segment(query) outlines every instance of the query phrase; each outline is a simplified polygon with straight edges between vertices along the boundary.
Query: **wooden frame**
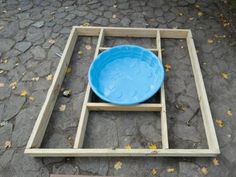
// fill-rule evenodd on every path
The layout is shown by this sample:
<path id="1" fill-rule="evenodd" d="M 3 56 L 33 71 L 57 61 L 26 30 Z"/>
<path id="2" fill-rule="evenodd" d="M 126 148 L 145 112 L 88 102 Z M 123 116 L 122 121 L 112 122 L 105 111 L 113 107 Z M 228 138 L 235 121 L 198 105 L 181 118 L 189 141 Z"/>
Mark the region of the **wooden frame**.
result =
<path id="1" fill-rule="evenodd" d="M 25 150 L 25 153 L 33 156 L 43 157 L 56 156 L 72 157 L 93 156 L 189 156 L 193 157 L 202 156 L 200 157 L 214 156 L 220 153 L 219 147 L 217 139 L 210 109 L 200 68 L 197 55 L 192 36 L 191 31 L 186 29 L 165 29 L 143 28 L 129 28 L 107 27 L 88 27 L 74 26 L 72 29 L 53 80 L 45 101 L 39 114 Z M 63 80 L 78 36 L 98 36 L 98 40 L 94 57 L 98 55 L 99 51 L 105 50 L 108 48 L 102 46 L 104 36 L 123 37 L 131 37 L 154 38 L 156 39 L 156 48 L 150 50 L 157 52 L 160 59 L 162 59 L 161 46 L 161 38 L 186 39 L 192 67 L 200 106 L 209 149 L 169 149 L 168 134 L 166 110 L 165 91 L 164 84 L 161 89 L 161 103 L 145 103 L 137 105 L 127 106 L 121 106 L 104 103 L 95 103 L 91 102 L 91 89 L 89 85 L 87 86 L 77 131 L 73 148 L 61 149 L 52 149 L 40 148 L 41 143 L 44 135 Z M 86 149 L 82 147 L 89 114 L 89 111 L 159 111 L 161 114 L 161 124 L 162 148 L 157 150 L 145 149 Z"/>

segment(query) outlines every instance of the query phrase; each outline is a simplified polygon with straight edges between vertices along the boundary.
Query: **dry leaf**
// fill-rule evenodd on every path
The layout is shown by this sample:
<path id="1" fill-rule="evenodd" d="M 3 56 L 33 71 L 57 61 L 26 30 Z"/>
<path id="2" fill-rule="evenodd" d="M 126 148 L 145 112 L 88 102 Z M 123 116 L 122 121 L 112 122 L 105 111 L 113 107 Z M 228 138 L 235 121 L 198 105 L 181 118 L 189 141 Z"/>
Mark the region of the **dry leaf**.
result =
<path id="1" fill-rule="evenodd" d="M 180 12 L 181 13 L 178 13 L 179 16 L 183 16 L 184 14 Z"/>
<path id="2" fill-rule="evenodd" d="M 82 25 L 84 26 L 88 26 L 91 25 L 87 22 L 86 22 Z"/>
<path id="3" fill-rule="evenodd" d="M 202 12 L 198 12 L 198 16 L 200 17 L 204 15 L 203 14 Z"/>
<path id="4" fill-rule="evenodd" d="M 116 170 L 121 169 L 122 165 L 122 162 L 121 161 L 117 161 L 114 165 L 114 167 Z"/>
<path id="5" fill-rule="evenodd" d="M 0 74 L 2 74 L 4 71 L 5 70 L 0 70 Z"/>
<path id="6" fill-rule="evenodd" d="M 66 106 L 67 105 L 63 104 L 59 107 L 59 111 L 62 112 L 64 112 L 66 108 Z"/>
<path id="7" fill-rule="evenodd" d="M 84 53 L 82 51 L 78 51 L 78 55 L 82 55 Z"/>
<path id="8" fill-rule="evenodd" d="M 53 79 L 53 75 L 51 74 L 47 76 L 46 79 L 47 80 L 49 81 Z"/>
<path id="9" fill-rule="evenodd" d="M 50 39 L 49 38 L 48 43 L 53 44 L 56 42 L 54 39 Z"/>
<path id="10" fill-rule="evenodd" d="M 24 89 L 23 89 L 20 94 L 20 96 L 24 97 L 28 95 L 27 91 Z"/>
<path id="11" fill-rule="evenodd" d="M 115 19 L 116 17 L 115 13 L 112 17 L 113 18 Z"/>
<path id="12" fill-rule="evenodd" d="M 149 145 L 149 149 L 157 149 L 157 145 L 152 143 L 152 144 Z"/>
<path id="13" fill-rule="evenodd" d="M 4 83 L 0 83 L 0 88 L 2 88 L 6 85 Z"/>
<path id="14" fill-rule="evenodd" d="M 4 146 L 6 149 L 11 148 L 11 141 L 7 140 L 6 142 L 5 140 Z"/>
<path id="15" fill-rule="evenodd" d="M 72 69 L 71 67 L 68 67 L 66 71 L 67 74 L 71 73 Z"/>
<path id="16" fill-rule="evenodd" d="M 30 80 L 34 81 L 38 81 L 39 79 L 39 77 L 34 77 Z"/>
<path id="17" fill-rule="evenodd" d="M 151 174 L 154 176 L 156 176 L 158 174 L 158 170 L 154 168 L 151 170 Z"/>
<path id="18" fill-rule="evenodd" d="M 212 160 L 212 162 L 214 166 L 218 166 L 219 164 L 219 160 L 215 158 Z"/>
<path id="19" fill-rule="evenodd" d="M 32 96 L 30 96 L 29 99 L 30 101 L 34 101 L 36 99 Z"/>
<path id="20" fill-rule="evenodd" d="M 222 72 L 221 74 L 223 78 L 227 80 L 229 78 L 228 73 Z"/>
<path id="21" fill-rule="evenodd" d="M 202 174 L 207 175 L 208 173 L 208 168 L 206 167 L 202 167 L 201 170 Z"/>
<path id="22" fill-rule="evenodd" d="M 174 168 L 167 168 L 167 172 L 169 173 L 173 173 L 177 170 Z"/>
<path id="23" fill-rule="evenodd" d="M 87 50 L 91 50 L 92 46 L 91 48 L 91 45 L 85 45 L 85 47 Z"/>
<path id="24" fill-rule="evenodd" d="M 224 126 L 224 121 L 219 119 L 216 119 L 215 121 L 218 127 L 223 128 Z"/>
<path id="25" fill-rule="evenodd" d="M 12 90 L 16 89 L 17 85 L 17 81 L 15 81 L 10 84 L 11 89 L 14 89 Z"/>
<path id="26" fill-rule="evenodd" d="M 229 111 L 228 109 L 227 114 L 228 117 L 232 117 L 232 113 L 230 109 Z"/>
<path id="27" fill-rule="evenodd" d="M 126 144 L 128 145 L 125 145 L 125 149 L 132 149 L 131 145 L 130 144 Z"/>
<path id="28" fill-rule="evenodd" d="M 200 8 L 200 5 L 196 4 L 195 7 L 196 8 Z"/>
<path id="29" fill-rule="evenodd" d="M 169 64 L 165 64 L 165 68 L 166 72 L 170 71 L 171 67 L 171 65 Z"/>
<path id="30" fill-rule="evenodd" d="M 189 19 L 191 22 L 194 18 L 193 17 L 189 17 Z"/>
<path id="31" fill-rule="evenodd" d="M 4 26 L 0 26 L 0 32 L 3 28 L 4 30 Z"/>
<path id="32" fill-rule="evenodd" d="M 212 44 L 214 41 L 212 39 L 208 39 L 208 44 Z"/>

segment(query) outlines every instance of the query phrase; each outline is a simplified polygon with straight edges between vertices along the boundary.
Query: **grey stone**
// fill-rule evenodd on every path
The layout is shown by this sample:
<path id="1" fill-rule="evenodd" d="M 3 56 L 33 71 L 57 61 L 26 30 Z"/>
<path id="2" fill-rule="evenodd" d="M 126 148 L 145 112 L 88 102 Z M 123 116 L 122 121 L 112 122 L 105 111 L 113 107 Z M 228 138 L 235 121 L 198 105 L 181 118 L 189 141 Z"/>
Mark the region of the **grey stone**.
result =
<path id="1" fill-rule="evenodd" d="M 109 21 L 108 23 L 108 19 L 99 17 L 99 18 L 94 21 L 95 24 L 98 24 L 104 26 L 108 25 Z"/>
<path id="2" fill-rule="evenodd" d="M 155 16 L 160 17 L 164 14 L 163 13 L 162 9 L 158 9 L 160 8 L 154 10 L 154 12 Z"/>
<path id="3" fill-rule="evenodd" d="M 44 26 L 44 21 L 38 21 L 35 23 L 31 25 L 38 28 L 40 28 Z"/>
<path id="4" fill-rule="evenodd" d="M 37 116 L 37 112 L 40 110 L 35 107 L 31 107 L 26 109 L 25 109 L 20 112 L 16 117 L 16 121 L 14 129 L 12 136 L 12 142 L 15 147 L 20 147 L 25 146 L 29 138 L 31 132 L 34 125 L 35 120 Z"/>
<path id="5" fill-rule="evenodd" d="M 200 139 L 199 133 L 197 132 L 196 128 L 192 126 L 188 126 L 183 124 L 175 124 L 173 128 L 174 136 L 178 137 L 184 140 L 196 142 L 198 142 Z"/>
<path id="6" fill-rule="evenodd" d="M 193 163 L 189 162 L 180 162 L 179 165 L 179 176 L 184 177 L 200 177 L 204 175 L 200 173 L 200 167 L 197 165 Z"/>
<path id="7" fill-rule="evenodd" d="M 45 61 L 43 62 L 39 65 L 37 67 L 35 70 L 35 71 L 38 75 L 38 76 L 42 77 L 47 75 L 51 73 L 50 72 L 51 62 L 49 61 Z"/>
<path id="8" fill-rule="evenodd" d="M 15 47 L 16 49 L 22 52 L 24 52 L 29 49 L 32 45 L 32 43 L 30 42 L 20 42 L 16 44 Z"/>
<path id="9" fill-rule="evenodd" d="M 65 34 L 69 34 L 71 30 L 72 29 L 66 28 L 68 27 L 63 27 L 61 31 L 60 32 L 60 33 Z"/>
<path id="10" fill-rule="evenodd" d="M 142 126 L 141 124 L 140 131 L 140 132 L 144 138 L 148 141 L 153 143 L 157 143 L 161 141 L 161 137 L 159 133 L 158 135 L 157 129 L 155 129 L 155 127 L 151 124 L 143 124 Z"/>
<path id="11" fill-rule="evenodd" d="M 24 63 L 31 59 L 33 56 L 30 52 L 31 51 L 28 51 L 24 53 L 19 56 L 20 61 L 23 63 Z"/>
<path id="12" fill-rule="evenodd" d="M 68 20 L 70 21 L 72 20 L 77 16 L 75 14 L 70 14 L 64 18 Z"/>
<path id="13" fill-rule="evenodd" d="M 110 11 L 106 11 L 108 12 L 104 12 L 104 17 L 107 18 L 111 18 L 112 16 L 112 12 Z"/>
<path id="14" fill-rule="evenodd" d="M 0 100 L 2 100 L 9 97 L 11 93 L 11 92 L 10 88 L 6 87 L 2 87 L 4 88 L 0 88 Z"/>
<path id="15" fill-rule="evenodd" d="M 22 81 L 31 81 L 32 79 L 35 75 L 32 71 L 30 71 L 25 74 L 24 75 L 22 79 Z"/>
<path id="16" fill-rule="evenodd" d="M 25 97 L 13 96 L 12 95 L 6 104 L 5 107 L 4 111 L 5 110 L 4 114 L 3 118 L 4 116 L 4 120 L 8 120 L 15 116 L 20 110 L 22 107 L 25 101 Z"/>
<path id="17" fill-rule="evenodd" d="M 80 170 L 89 172 L 95 174 L 102 175 L 106 176 L 108 172 L 108 161 L 106 159 L 100 158 L 78 158 L 77 160 L 76 158 L 76 163 L 79 167 Z"/>
<path id="18" fill-rule="evenodd" d="M 15 43 L 13 40 L 9 39 L 1 39 L 0 42 L 0 52 L 5 52 L 11 49 Z"/>
<path id="19" fill-rule="evenodd" d="M 76 166 L 71 164 L 66 163 L 64 164 L 57 164 L 53 165 L 52 173 L 53 172 L 55 174 L 64 174 L 71 175 L 78 174 L 79 170 L 80 169 Z"/>
<path id="20" fill-rule="evenodd" d="M 4 151 L 5 150 L 5 146 L 4 146 L 6 141 L 7 141 L 11 140 L 12 128 L 13 127 L 11 123 L 7 123 L 5 126 L 1 127 L 0 128 L 0 152 Z"/>
<path id="21" fill-rule="evenodd" d="M 129 2 L 124 2 L 126 3 L 119 4 L 118 7 L 120 9 L 124 9 L 125 10 L 129 9 Z"/>
<path id="22" fill-rule="evenodd" d="M 17 62 L 18 62 L 18 59 L 16 57 L 12 57 L 8 59 L 7 63 L 4 63 L 0 64 L 0 69 L 7 70 L 7 71 L 11 70 L 15 67 Z"/>
<path id="23" fill-rule="evenodd" d="M 34 97 L 34 100 L 32 104 L 38 106 L 40 106 L 44 103 L 46 95 L 46 92 L 42 91 L 44 90 L 40 90 L 32 93 L 32 97 Z"/>
<path id="24" fill-rule="evenodd" d="M 90 13 L 86 15 L 86 19 L 88 19 L 92 21 L 96 19 L 96 15 L 95 15 L 91 13 Z"/>
<path id="25" fill-rule="evenodd" d="M 82 17 L 88 14 L 88 12 L 86 11 L 77 11 L 76 14 L 77 15 L 80 17 Z"/>
<path id="26" fill-rule="evenodd" d="M 30 13 L 24 12 L 25 13 L 21 13 L 17 14 L 17 17 L 21 20 L 23 20 L 29 18 Z"/>
<path id="27" fill-rule="evenodd" d="M 46 148 L 50 148 L 51 147 L 56 148 L 60 147 L 61 148 L 70 148 L 71 146 L 71 145 L 67 139 L 64 134 L 53 133 L 50 135 L 49 136 L 45 145 Z"/>
<path id="28" fill-rule="evenodd" d="M 37 46 L 31 50 L 32 55 L 33 53 L 34 59 L 38 60 L 42 60 L 45 59 L 46 55 L 46 53 L 44 49 L 40 46 Z"/>
<path id="29" fill-rule="evenodd" d="M 170 12 L 171 13 L 164 13 L 164 18 L 165 18 L 167 22 L 169 22 L 173 21 L 176 17 L 176 15 Z"/>
<path id="30" fill-rule="evenodd" d="M 35 82 L 34 85 L 34 90 L 46 90 L 50 87 L 51 83 L 51 81 L 47 81 L 46 79 L 39 79 L 39 81 Z"/>
<path id="31" fill-rule="evenodd" d="M 121 26 L 130 26 L 128 25 L 132 22 L 131 21 L 129 18 L 125 17 L 123 19 L 122 18 L 120 23 L 123 25 Z"/>
<path id="32" fill-rule="evenodd" d="M 9 149 L 11 150 L 6 150 L 2 156 L 0 156 L 0 165 L 2 168 L 6 168 L 9 164 L 10 166 L 10 162 L 13 156 L 14 152 L 14 150 L 13 150 Z"/>
<path id="33" fill-rule="evenodd" d="M 28 19 L 26 20 L 20 21 L 20 26 L 21 30 L 23 28 L 25 28 L 32 24 L 34 21 Z"/>
<path id="34" fill-rule="evenodd" d="M 26 4 L 25 3 L 21 4 L 20 8 L 22 12 L 23 12 L 32 8 L 33 7 L 33 3 L 31 2 Z"/>
<path id="35" fill-rule="evenodd" d="M 48 52 L 48 58 L 50 59 L 57 58 L 59 57 L 55 54 L 57 53 L 61 53 L 61 51 L 58 47 L 54 46 L 52 46 Z"/>
<path id="36" fill-rule="evenodd" d="M 3 116 L 4 108 L 4 104 L 2 104 L 4 103 L 0 104 L 0 121 L 3 120 Z"/>
<path id="37" fill-rule="evenodd" d="M 19 25 L 17 21 L 14 21 L 12 22 L 4 28 L 4 31 L 0 33 L 6 38 L 9 38 L 15 36 L 15 35 L 18 31 L 19 29 Z"/>
<path id="38" fill-rule="evenodd" d="M 27 32 L 26 39 L 31 42 L 39 43 L 45 39 L 43 38 L 44 36 L 41 29 L 40 28 L 36 28 L 32 27 L 30 28 L 29 28 Z"/>
<path id="39" fill-rule="evenodd" d="M 63 18 L 68 14 L 64 12 L 63 13 L 59 13 L 55 15 L 55 17 L 61 19 Z"/>
<path id="40" fill-rule="evenodd" d="M 23 31 L 19 31 L 14 38 L 15 41 L 18 42 L 22 41 L 25 37 L 26 36 L 26 32 L 22 30 Z"/>

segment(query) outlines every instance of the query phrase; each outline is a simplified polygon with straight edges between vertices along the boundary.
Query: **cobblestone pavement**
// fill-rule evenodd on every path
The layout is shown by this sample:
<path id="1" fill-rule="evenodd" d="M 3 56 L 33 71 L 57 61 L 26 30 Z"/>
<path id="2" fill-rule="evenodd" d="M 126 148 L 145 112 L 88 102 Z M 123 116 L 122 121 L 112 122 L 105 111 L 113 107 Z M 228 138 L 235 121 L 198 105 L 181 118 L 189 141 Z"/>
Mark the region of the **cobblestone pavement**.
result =
<path id="1" fill-rule="evenodd" d="M 111 0 L 46 1 L 38 0 L 33 2 L 25 0 L 1 0 L 0 7 L 0 55 L 1 59 L 0 68 L 0 177 L 40 177 L 47 177 L 50 173 L 132 176 L 153 176 L 156 171 L 158 176 L 165 177 L 215 176 L 222 177 L 234 177 L 236 173 L 236 125 L 235 117 L 236 111 L 236 63 L 235 59 L 236 53 L 235 37 L 230 36 L 228 21 L 219 14 L 221 10 L 214 1 L 178 0 L 149 0 L 145 1 L 137 0 L 119 0 L 115 1 Z M 51 82 L 51 77 L 54 73 L 60 58 L 55 53 L 62 52 L 72 26 L 85 24 L 105 26 L 180 28 L 188 28 L 192 30 L 194 38 L 214 120 L 220 146 L 221 154 L 216 159 L 212 158 L 33 158 L 23 154 L 24 149 Z M 184 40 L 162 40 L 164 64 L 169 64 L 171 68 L 166 77 L 166 85 L 168 120 L 170 146 L 174 148 L 206 148 L 207 144 L 202 122 L 187 51 L 185 41 Z M 70 66 L 71 70 L 66 76 L 63 87 L 72 90 L 72 95 L 69 99 L 61 96 L 58 99 L 42 144 L 43 147 L 72 147 L 81 106 L 87 81 L 87 70 L 91 61 L 97 40 L 96 38 L 82 38 L 77 42 Z M 161 147 L 160 126 L 159 114 L 154 113 L 109 113 L 105 112 L 97 113 L 93 112 L 90 116 L 86 133 L 85 147 L 123 147 L 130 144 L 133 148 L 148 147 L 152 142 Z M 108 46 L 125 43 L 132 43 L 147 46 L 154 46 L 156 42 L 151 39 L 116 39 L 106 38 L 104 44 Z M 118 161 L 122 162 L 121 169 L 115 169 L 114 164 Z M 58 111 L 63 109 L 62 105 L 66 105 L 65 111 Z M 99 100 L 94 95 L 94 101 Z"/>

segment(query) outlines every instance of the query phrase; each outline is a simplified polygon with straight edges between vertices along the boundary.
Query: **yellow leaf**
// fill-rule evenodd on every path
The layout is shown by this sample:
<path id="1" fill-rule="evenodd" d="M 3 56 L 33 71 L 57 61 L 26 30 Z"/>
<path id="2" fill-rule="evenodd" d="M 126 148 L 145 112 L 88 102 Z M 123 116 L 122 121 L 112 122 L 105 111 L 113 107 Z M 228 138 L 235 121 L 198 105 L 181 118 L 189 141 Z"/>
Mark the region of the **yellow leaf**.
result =
<path id="1" fill-rule="evenodd" d="M 230 109 L 229 111 L 228 109 L 227 114 L 228 117 L 232 117 L 232 113 Z"/>
<path id="2" fill-rule="evenodd" d="M 166 72 L 170 71 L 171 67 L 171 65 L 169 64 L 165 64 L 165 68 Z"/>
<path id="3" fill-rule="evenodd" d="M 88 26 L 91 25 L 87 22 L 86 22 L 82 25 L 84 26 Z"/>
<path id="4" fill-rule="evenodd" d="M 53 44 L 56 42 L 54 39 L 50 39 L 49 38 L 48 43 Z"/>
<path id="5" fill-rule="evenodd" d="M 212 44 L 214 41 L 212 39 L 208 39 L 208 44 Z"/>
<path id="6" fill-rule="evenodd" d="M 30 101 L 34 101 L 36 99 L 32 96 L 30 96 L 29 99 Z"/>
<path id="7" fill-rule="evenodd" d="M 130 144 L 126 144 L 128 145 L 125 145 L 125 149 L 132 149 L 131 145 Z"/>
<path id="8" fill-rule="evenodd" d="M 11 147 L 11 141 L 7 140 L 6 142 L 5 140 L 4 147 L 7 149 Z"/>
<path id="9" fill-rule="evenodd" d="M 151 170 L 151 174 L 154 176 L 156 176 L 158 174 L 158 170 L 154 168 Z"/>
<path id="10" fill-rule="evenodd" d="M 121 161 L 117 161 L 114 165 L 114 167 L 116 170 L 121 169 L 122 165 L 122 162 Z"/>
<path id="11" fill-rule="evenodd" d="M 20 94 L 20 96 L 24 97 L 28 95 L 27 91 L 24 89 L 23 89 Z"/>
<path id="12" fill-rule="evenodd" d="M 208 173 L 208 168 L 206 167 L 202 167 L 201 170 L 202 174 L 207 175 Z"/>
<path id="13" fill-rule="evenodd" d="M 85 45 L 85 47 L 87 50 L 91 50 L 92 46 L 91 48 L 91 45 Z"/>
<path id="14" fill-rule="evenodd" d="M 68 67 L 66 71 L 67 74 L 71 73 L 72 69 L 71 67 Z"/>
<path id="15" fill-rule="evenodd" d="M 212 162 L 214 166 L 218 166 L 219 164 L 219 160 L 215 158 L 212 160 Z"/>
<path id="16" fill-rule="evenodd" d="M 167 172 L 169 173 L 173 173 L 177 170 L 174 168 L 167 168 Z"/>
<path id="17" fill-rule="evenodd" d="M 17 81 L 15 81 L 10 84 L 11 89 L 14 89 L 12 90 L 16 89 L 17 85 Z"/>
<path id="18" fill-rule="evenodd" d="M 224 72 L 221 73 L 221 74 L 223 78 L 227 80 L 229 78 L 228 73 Z"/>
<path id="19" fill-rule="evenodd" d="M 152 143 L 152 144 L 149 145 L 149 149 L 157 149 L 157 145 Z"/>
<path id="20" fill-rule="evenodd" d="M 47 80 L 49 81 L 53 79 L 53 75 L 51 74 L 47 76 L 46 79 Z"/>
<path id="21" fill-rule="evenodd" d="M 62 112 L 64 112 L 66 108 L 66 106 L 67 105 L 63 104 L 59 107 L 59 111 Z"/>
<path id="22" fill-rule="evenodd" d="M 200 17 L 204 15 L 203 14 L 202 12 L 198 12 L 198 16 Z"/>
<path id="23" fill-rule="evenodd" d="M 30 80 L 34 81 L 38 81 L 39 79 L 39 77 L 34 77 Z"/>
<path id="24" fill-rule="evenodd" d="M 216 119 L 215 121 L 218 127 L 223 128 L 224 126 L 224 121 L 219 119 Z"/>
<path id="25" fill-rule="evenodd" d="M 82 55 L 84 53 L 82 51 L 78 51 L 78 55 Z"/>

